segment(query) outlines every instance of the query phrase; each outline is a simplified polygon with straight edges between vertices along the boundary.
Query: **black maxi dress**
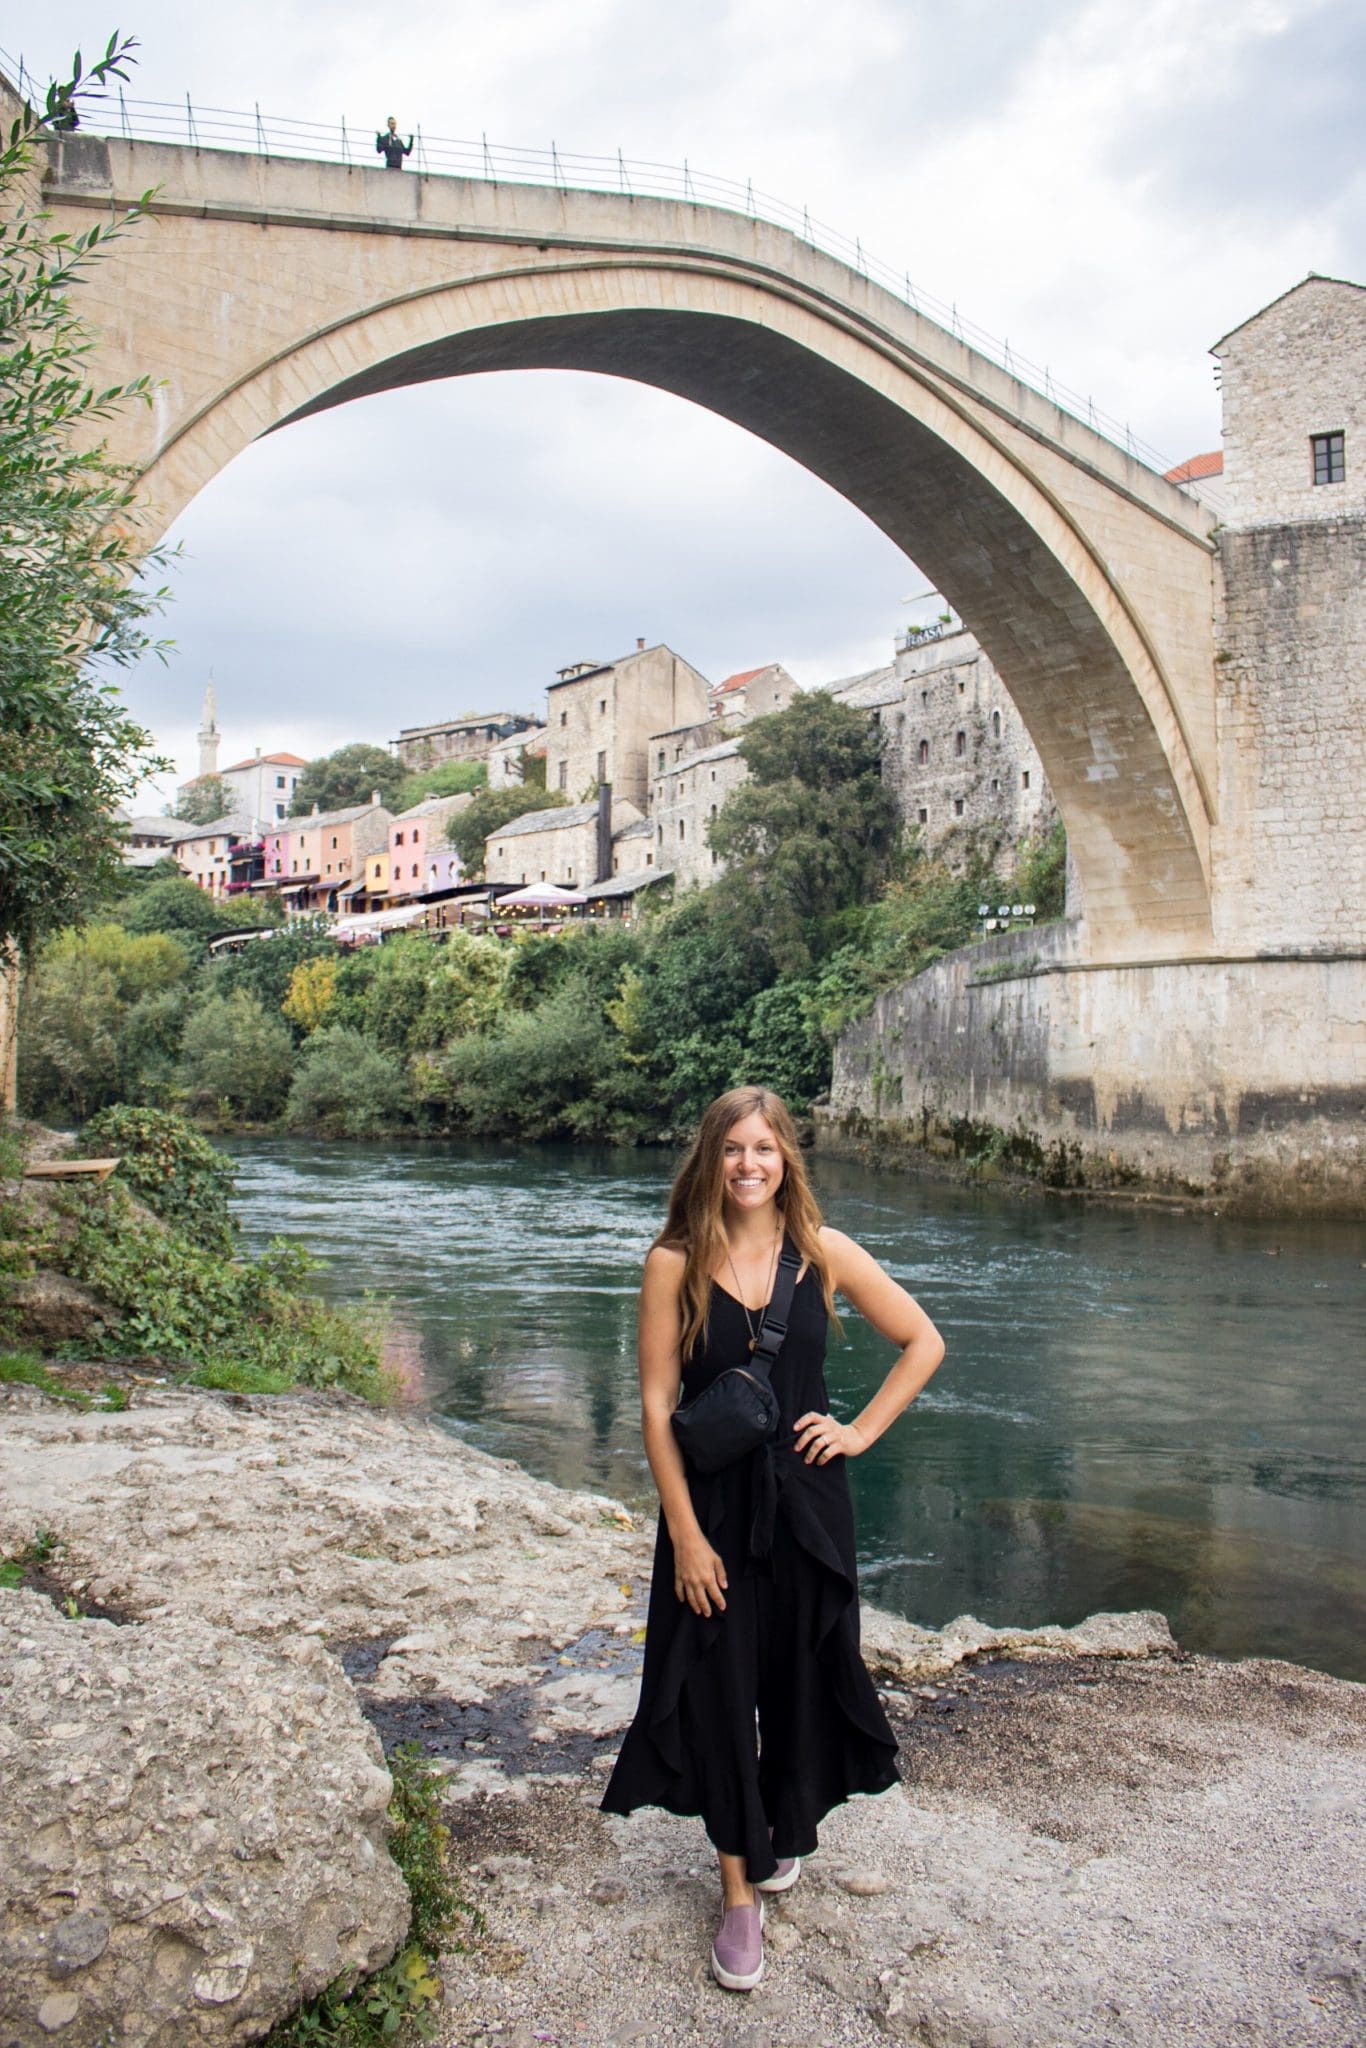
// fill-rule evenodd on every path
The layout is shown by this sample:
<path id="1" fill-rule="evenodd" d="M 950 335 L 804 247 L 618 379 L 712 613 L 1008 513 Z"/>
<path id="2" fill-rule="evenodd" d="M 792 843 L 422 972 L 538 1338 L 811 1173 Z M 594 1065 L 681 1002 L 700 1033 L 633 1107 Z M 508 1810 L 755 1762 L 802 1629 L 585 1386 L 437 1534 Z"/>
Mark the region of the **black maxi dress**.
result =
<path id="1" fill-rule="evenodd" d="M 853 1793 L 877 1794 L 897 1781 L 896 1742 L 861 1657 L 853 1519 L 844 1459 L 807 1465 L 794 1449 L 794 1422 L 807 1411 L 829 1412 L 823 1369 L 828 1320 L 819 1281 L 809 1268 L 795 1286 L 787 1336 L 771 1374 L 781 1409 L 777 1441 L 713 1476 L 688 1471 L 689 1486 L 700 1526 L 726 1565 L 726 1612 L 700 1618 L 674 1592 L 674 1552 L 663 1514 L 659 1516 L 639 1703 L 603 1799 L 602 1810 L 625 1815 L 644 1805 L 702 1819 L 717 1850 L 745 1857 L 751 1882 L 770 1876 L 780 1858 L 809 1855 L 817 1846 L 817 1823 Z M 690 1400 L 721 1371 L 747 1359 L 750 1330 L 742 1303 L 713 1281 L 707 1331 L 683 1374 L 682 1400 Z"/>

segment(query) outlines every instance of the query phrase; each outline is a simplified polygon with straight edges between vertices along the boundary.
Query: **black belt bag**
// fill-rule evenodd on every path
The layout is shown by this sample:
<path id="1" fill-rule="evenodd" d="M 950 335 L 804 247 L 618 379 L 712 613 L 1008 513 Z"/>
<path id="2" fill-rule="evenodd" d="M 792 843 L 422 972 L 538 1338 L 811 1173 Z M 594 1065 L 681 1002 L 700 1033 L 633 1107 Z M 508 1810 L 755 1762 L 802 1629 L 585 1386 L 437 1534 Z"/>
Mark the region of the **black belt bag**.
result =
<path id="1" fill-rule="evenodd" d="M 779 1403 L 769 1373 L 787 1334 L 789 1314 L 800 1262 L 796 1248 L 785 1236 L 773 1288 L 748 1364 L 725 1369 L 692 1400 L 676 1408 L 670 1421 L 687 1462 L 700 1473 L 711 1474 L 728 1467 L 774 1439 L 779 1427 Z"/>

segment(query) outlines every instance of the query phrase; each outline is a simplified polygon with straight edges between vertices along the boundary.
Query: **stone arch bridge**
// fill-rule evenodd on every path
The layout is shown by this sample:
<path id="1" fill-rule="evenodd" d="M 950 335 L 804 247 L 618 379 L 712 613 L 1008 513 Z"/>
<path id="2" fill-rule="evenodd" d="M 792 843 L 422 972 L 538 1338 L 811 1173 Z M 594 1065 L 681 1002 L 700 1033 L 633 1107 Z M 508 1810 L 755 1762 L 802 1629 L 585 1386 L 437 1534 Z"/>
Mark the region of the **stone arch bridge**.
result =
<path id="1" fill-rule="evenodd" d="M 152 409 L 127 409 L 112 430 L 113 451 L 138 467 L 157 533 L 247 444 L 269 431 L 357 396 L 440 377 L 536 366 L 608 373 L 683 395 L 766 439 L 840 491 L 915 560 L 979 637 L 1028 723 L 1065 820 L 1087 910 L 1083 946 L 1093 962 L 1207 957 L 1218 925 L 1212 517 L 1199 503 L 877 284 L 784 230 L 739 213 L 692 203 L 266 157 L 80 134 L 51 139 L 43 199 L 73 231 L 153 190 L 148 220 L 89 273 L 80 308 L 99 339 L 90 375 L 101 386 L 148 373 L 160 379 Z"/>

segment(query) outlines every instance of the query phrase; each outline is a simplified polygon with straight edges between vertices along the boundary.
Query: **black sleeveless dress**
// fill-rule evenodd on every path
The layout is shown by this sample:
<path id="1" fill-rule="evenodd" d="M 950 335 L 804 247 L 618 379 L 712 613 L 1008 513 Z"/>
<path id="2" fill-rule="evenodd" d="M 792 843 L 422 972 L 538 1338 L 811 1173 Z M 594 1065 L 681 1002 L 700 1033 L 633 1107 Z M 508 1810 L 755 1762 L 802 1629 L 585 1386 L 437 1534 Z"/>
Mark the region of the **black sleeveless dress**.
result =
<path id="1" fill-rule="evenodd" d="M 727 1611 L 700 1618 L 674 1592 L 674 1553 L 664 1517 L 659 1518 L 639 1703 L 601 1804 L 604 1811 L 625 1815 L 644 1805 L 702 1819 L 717 1850 L 745 1857 L 751 1881 L 771 1875 L 779 1858 L 808 1855 L 817 1847 L 817 1823 L 853 1793 L 877 1793 L 897 1782 L 895 1740 L 861 1657 L 852 1510 L 844 1459 L 808 1465 L 794 1450 L 793 1423 L 807 1411 L 829 1411 L 823 1369 L 828 1319 L 817 1277 L 808 1268 L 794 1291 L 788 1334 L 772 1375 L 782 1414 L 777 1442 L 715 1475 L 688 1474 L 698 1523 L 727 1566 Z M 742 1304 L 713 1281 L 707 1330 L 683 1376 L 682 1400 L 691 1399 L 722 1370 L 747 1359 L 750 1331 Z"/>

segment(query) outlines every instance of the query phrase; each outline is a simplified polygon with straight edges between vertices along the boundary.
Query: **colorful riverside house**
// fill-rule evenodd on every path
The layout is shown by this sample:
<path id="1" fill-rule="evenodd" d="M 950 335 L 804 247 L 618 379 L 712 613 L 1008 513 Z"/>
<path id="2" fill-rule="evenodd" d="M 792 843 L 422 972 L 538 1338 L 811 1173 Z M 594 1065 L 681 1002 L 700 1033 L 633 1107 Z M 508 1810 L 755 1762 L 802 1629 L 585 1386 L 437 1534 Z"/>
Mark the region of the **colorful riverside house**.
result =
<path id="1" fill-rule="evenodd" d="M 365 856 L 358 863 L 358 870 L 353 880 L 338 893 L 338 910 L 344 914 L 363 914 L 385 909 L 390 904 L 390 856 L 387 846 Z"/>
<path id="2" fill-rule="evenodd" d="M 445 841 L 448 821 L 473 801 L 471 792 L 451 796 L 426 798 L 391 821 L 389 836 L 390 890 L 392 900 L 396 902 L 455 887 L 459 883 L 461 871 L 458 852 Z"/>
<path id="3" fill-rule="evenodd" d="M 226 895 L 231 875 L 228 849 L 242 837 L 244 821 L 236 815 L 227 815 L 178 834 L 173 843 L 175 861 L 182 871 L 199 887 L 214 896 Z"/>
<path id="4" fill-rule="evenodd" d="M 316 810 L 265 836 L 265 881 L 278 883 L 288 913 L 329 912 L 337 910 L 340 891 L 359 877 L 365 859 L 387 849 L 391 816 L 375 792 L 369 802 L 324 814 Z"/>

